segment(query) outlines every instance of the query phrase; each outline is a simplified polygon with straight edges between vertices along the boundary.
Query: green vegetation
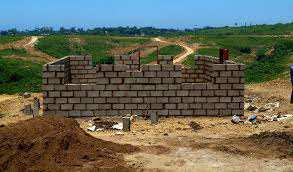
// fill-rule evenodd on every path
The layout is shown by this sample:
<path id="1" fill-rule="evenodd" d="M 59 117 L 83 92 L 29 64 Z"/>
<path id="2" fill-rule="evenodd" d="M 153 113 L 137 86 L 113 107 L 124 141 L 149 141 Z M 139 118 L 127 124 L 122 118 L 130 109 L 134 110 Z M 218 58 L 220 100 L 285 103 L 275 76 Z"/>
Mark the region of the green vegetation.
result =
<path id="1" fill-rule="evenodd" d="M 61 58 L 65 56 L 74 54 L 73 51 L 74 51 L 70 45 L 69 37 L 67 36 L 48 36 L 41 39 L 40 40 L 36 46 L 39 50 L 49 55 L 57 58 Z"/>
<path id="2" fill-rule="evenodd" d="M 195 65 L 195 63 L 194 58 L 195 54 L 192 54 L 187 57 L 187 58 L 182 64 L 187 67 L 190 68 L 194 65 Z"/>
<path id="3" fill-rule="evenodd" d="M 75 41 L 71 41 L 72 36 L 49 36 L 40 40 L 37 46 L 38 49 L 54 57 L 59 58 L 69 55 L 92 55 L 94 64 L 103 63 L 109 63 L 114 60 L 112 60 L 110 52 L 111 49 L 117 47 L 128 47 L 134 45 L 141 45 L 146 43 L 151 40 L 148 38 L 138 38 L 122 37 L 88 36 L 78 36 L 79 42 Z"/>
<path id="4" fill-rule="evenodd" d="M 260 59 L 251 63 L 246 66 L 245 75 L 247 84 L 248 83 L 253 83 L 262 82 L 275 79 L 279 77 L 279 75 L 288 70 L 288 63 L 290 56 L 293 51 L 293 40 L 284 40 L 277 42 L 274 46 L 274 50 L 271 56 L 265 56 Z"/>
<path id="5" fill-rule="evenodd" d="M 41 90 L 41 81 L 42 83 L 41 74 L 41 70 L 42 68 L 40 64 L 28 62 L 24 61 L 20 59 L 5 59 L 0 57 L 0 94 L 12 94 L 16 93 L 29 91 L 32 92 L 40 92 Z"/>
<path id="6" fill-rule="evenodd" d="M 19 56 L 26 57 L 30 56 L 26 51 L 25 49 L 13 49 L 12 48 L 8 49 L 0 50 L 0 56 L 7 56 L 14 55 Z"/>
<path id="7" fill-rule="evenodd" d="M 23 36 L 0 36 L 0 45 L 3 44 L 11 43 L 22 39 L 25 37 Z"/>
<path id="8" fill-rule="evenodd" d="M 227 27 L 217 28 L 207 27 L 203 29 L 195 30 L 195 34 L 197 34 L 204 35 L 202 34 L 209 35 L 227 35 L 225 36 L 234 35 L 279 35 L 290 34 L 291 31 L 292 33 L 293 27 L 293 23 L 285 24 L 284 24 L 278 23 L 280 24 L 268 25 L 258 25 L 250 26 L 244 27 L 246 26 L 234 27 Z"/>
<path id="9" fill-rule="evenodd" d="M 184 53 L 184 48 L 178 45 L 170 45 L 165 47 L 164 47 L 160 49 L 160 55 L 171 55 L 176 56 L 182 53 L 183 51 Z M 144 64 L 148 64 L 152 62 L 157 60 L 157 52 L 154 52 L 152 53 L 145 58 L 141 59 L 141 63 Z"/>

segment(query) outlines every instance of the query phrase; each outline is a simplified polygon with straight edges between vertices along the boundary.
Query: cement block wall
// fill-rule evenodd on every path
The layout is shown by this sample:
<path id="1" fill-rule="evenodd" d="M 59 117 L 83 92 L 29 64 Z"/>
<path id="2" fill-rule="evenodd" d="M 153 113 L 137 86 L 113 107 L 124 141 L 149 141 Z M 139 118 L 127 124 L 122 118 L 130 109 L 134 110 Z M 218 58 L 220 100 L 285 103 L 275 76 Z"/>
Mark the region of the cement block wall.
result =
<path id="1" fill-rule="evenodd" d="M 196 65 L 189 69 L 184 68 L 180 65 L 173 65 L 171 56 L 160 56 L 159 64 L 141 65 L 137 64 L 137 58 L 132 56 L 116 56 L 116 64 L 102 64 L 92 68 L 92 62 L 91 57 L 75 56 L 69 56 L 52 63 L 43 66 L 43 92 L 44 102 L 43 107 L 45 115 L 81 116 L 118 115 L 134 114 L 139 115 L 149 115 L 152 113 L 156 113 L 161 116 L 221 116 L 240 115 L 244 113 L 244 65 L 228 61 L 224 64 L 218 64 L 219 59 L 205 56 L 195 56 Z"/>

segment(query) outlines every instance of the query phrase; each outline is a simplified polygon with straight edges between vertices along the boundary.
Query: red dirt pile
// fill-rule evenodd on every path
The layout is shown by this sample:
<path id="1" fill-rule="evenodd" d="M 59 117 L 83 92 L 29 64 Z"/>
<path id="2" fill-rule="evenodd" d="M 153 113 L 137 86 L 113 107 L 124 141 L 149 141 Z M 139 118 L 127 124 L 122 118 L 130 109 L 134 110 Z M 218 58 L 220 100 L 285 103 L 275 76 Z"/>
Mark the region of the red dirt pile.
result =
<path id="1" fill-rule="evenodd" d="M 32 119 L 26 120 L 13 125 L 0 128 L 0 171 L 134 171 L 134 169 L 127 167 L 126 163 L 123 160 L 122 154 L 131 153 L 139 150 L 138 148 L 130 145 L 122 145 L 106 141 L 92 137 L 80 128 L 78 123 L 74 120 L 60 117 L 40 117 Z"/>

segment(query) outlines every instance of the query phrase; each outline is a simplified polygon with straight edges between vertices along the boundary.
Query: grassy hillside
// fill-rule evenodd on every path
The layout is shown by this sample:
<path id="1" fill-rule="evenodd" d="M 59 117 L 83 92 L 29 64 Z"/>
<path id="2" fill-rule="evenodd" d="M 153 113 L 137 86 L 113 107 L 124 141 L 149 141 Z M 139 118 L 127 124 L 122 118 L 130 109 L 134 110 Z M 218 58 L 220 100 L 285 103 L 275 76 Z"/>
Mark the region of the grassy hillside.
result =
<path id="1" fill-rule="evenodd" d="M 178 45 L 171 45 L 164 47 L 160 49 L 160 55 L 171 55 L 176 56 L 182 53 L 185 49 L 182 47 Z M 154 52 L 152 53 L 145 58 L 142 58 L 141 61 L 142 64 L 148 64 L 152 62 L 157 60 L 157 52 Z"/>
<path id="2" fill-rule="evenodd" d="M 41 70 L 42 68 L 40 64 L 28 62 L 24 61 L 20 59 L 5 59 L 0 57 L 0 94 L 12 94 L 16 93 L 29 91 L 36 92 L 40 92 L 41 90 L 41 81 L 42 83 L 41 74 Z"/>
<path id="3" fill-rule="evenodd" d="M 202 34 L 209 35 L 281 35 L 292 34 L 293 30 L 293 23 L 289 23 L 291 24 L 284 24 L 264 25 L 260 25 L 250 26 L 244 27 L 246 26 L 236 27 L 229 27 L 215 28 L 200 30 L 195 32 L 195 34 L 204 35 Z"/>
<path id="4" fill-rule="evenodd" d="M 142 38 L 120 37 L 98 36 L 49 36 L 40 40 L 36 47 L 40 50 L 54 57 L 59 58 L 69 55 L 92 55 L 94 63 L 102 63 L 110 59 L 110 49 L 117 47 L 127 47 L 137 45 L 141 45 L 151 41 L 149 38 Z M 72 41 L 77 40 L 78 41 Z"/>
<path id="5" fill-rule="evenodd" d="M 0 45 L 3 44 L 11 43 L 22 39 L 25 37 L 23 36 L 0 36 Z"/>

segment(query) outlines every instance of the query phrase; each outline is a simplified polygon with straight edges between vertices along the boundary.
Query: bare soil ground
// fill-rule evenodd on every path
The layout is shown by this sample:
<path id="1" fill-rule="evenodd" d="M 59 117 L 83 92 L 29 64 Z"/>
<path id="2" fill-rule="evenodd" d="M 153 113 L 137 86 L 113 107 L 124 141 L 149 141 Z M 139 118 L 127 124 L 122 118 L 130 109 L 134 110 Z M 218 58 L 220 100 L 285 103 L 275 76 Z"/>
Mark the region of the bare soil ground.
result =
<path id="1" fill-rule="evenodd" d="M 76 119 L 82 129 L 93 137 L 107 141 L 112 144 L 130 144 L 140 149 L 138 151 L 127 154 L 118 151 L 119 156 L 114 158 L 119 158 L 123 156 L 122 162 L 122 167 L 128 169 L 138 171 L 275 171 L 288 172 L 293 171 L 293 119 L 276 122 L 270 122 L 263 120 L 262 116 L 272 116 L 278 114 L 293 114 L 293 106 L 289 103 L 291 91 L 291 86 L 290 81 L 282 80 L 276 80 L 265 83 L 249 85 L 246 86 L 246 97 L 254 97 L 254 103 L 259 106 L 272 102 L 280 101 L 280 108 L 270 113 L 266 112 L 260 113 L 246 112 L 245 117 L 254 114 L 258 116 L 256 124 L 247 123 L 242 125 L 231 123 L 231 117 L 217 118 L 207 117 L 165 118 L 161 118 L 159 125 L 151 125 L 149 120 L 139 118 L 132 123 L 131 132 L 121 134 L 116 131 L 110 130 L 110 126 L 116 122 L 121 122 L 120 118 L 101 117 L 101 119 L 96 121 L 109 130 L 98 132 L 94 132 L 86 131 L 92 118 Z M 29 119 L 32 117 L 24 115 L 21 111 L 25 103 L 31 103 L 33 98 L 25 99 L 17 95 L 0 95 L 0 126 L 8 132 L 7 126 L 23 120 Z M 75 162 L 83 164 L 75 168 L 84 171 L 94 170 L 99 162 L 93 160 L 88 167 L 87 160 L 77 161 L 78 157 Z M 30 120 L 16 125 L 17 127 L 30 125 L 35 127 L 40 126 L 47 126 Z M 35 166 L 32 162 L 31 169 L 45 169 L 49 166 Z M 30 133 L 29 129 L 16 128 L 15 135 L 19 132 L 25 134 L 20 130 L 24 130 Z M 20 142 L 11 141 L 15 147 Z M 33 94 L 33 96 L 41 98 L 41 94 Z M 54 130 L 48 130 L 56 135 Z M 21 153 L 19 158 L 23 158 L 23 153 Z M 37 152 L 43 152 L 41 148 Z M 66 154 L 62 154 L 66 160 Z M 51 139 L 44 137 L 47 141 Z M 42 121 L 42 119 L 37 118 L 37 120 Z M 57 137 L 54 141 L 59 141 Z M 81 148 L 81 152 L 86 152 Z M 54 151 L 54 147 L 50 150 Z M 82 168 L 86 166 L 86 170 Z M 17 168 L 18 166 L 10 167 Z M 17 149 L 16 152 L 21 151 Z"/>

